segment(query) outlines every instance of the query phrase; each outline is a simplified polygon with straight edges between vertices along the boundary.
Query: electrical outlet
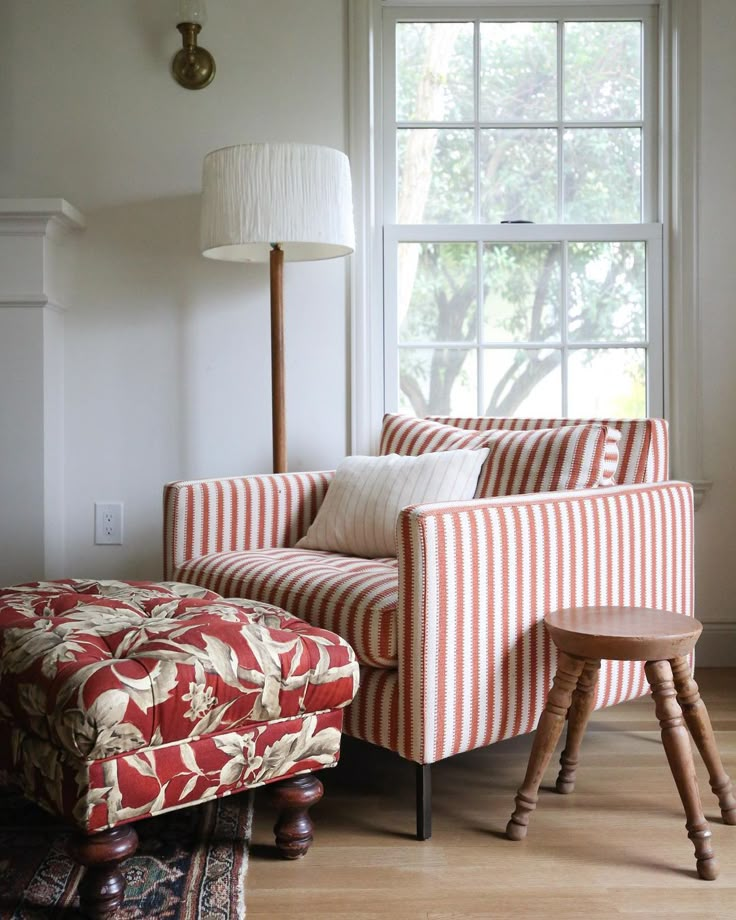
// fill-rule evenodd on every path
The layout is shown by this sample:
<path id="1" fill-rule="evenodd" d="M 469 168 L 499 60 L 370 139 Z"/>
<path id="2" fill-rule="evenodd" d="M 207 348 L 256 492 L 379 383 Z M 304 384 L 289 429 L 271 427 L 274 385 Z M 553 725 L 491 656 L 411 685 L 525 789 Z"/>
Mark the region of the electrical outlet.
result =
<path id="1" fill-rule="evenodd" d="M 121 545 L 123 541 L 123 502 L 95 502 L 95 544 Z"/>

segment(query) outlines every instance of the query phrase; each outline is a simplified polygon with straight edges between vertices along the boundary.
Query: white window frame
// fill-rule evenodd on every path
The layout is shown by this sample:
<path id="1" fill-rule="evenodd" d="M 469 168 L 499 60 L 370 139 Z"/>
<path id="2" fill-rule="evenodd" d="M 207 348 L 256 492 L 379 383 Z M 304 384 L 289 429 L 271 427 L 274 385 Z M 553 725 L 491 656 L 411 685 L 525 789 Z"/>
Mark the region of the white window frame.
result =
<path id="1" fill-rule="evenodd" d="M 664 305 L 661 334 L 664 343 L 662 363 L 662 413 L 671 423 L 671 462 L 673 475 L 690 480 L 696 488 L 696 507 L 710 486 L 702 473 L 700 312 L 698 284 L 697 181 L 699 154 L 699 76 L 700 0 L 567 0 L 564 7 L 586 19 L 597 5 L 624 15 L 623 7 L 658 7 L 659 15 L 658 127 L 661 140 L 657 157 L 659 220 L 663 228 L 661 288 Z M 451 0 L 348 0 L 349 148 L 353 172 L 357 244 L 351 267 L 351 394 L 350 448 L 353 453 L 370 453 L 376 450 L 381 417 L 385 409 L 383 302 L 383 248 L 381 234 L 385 204 L 379 192 L 383 187 L 383 126 L 375 117 L 381 111 L 382 73 L 383 9 L 420 8 L 455 7 Z M 479 6 L 549 10 L 560 3 L 524 0 L 468 0 L 456 6 L 477 15 Z"/>
<path id="2" fill-rule="evenodd" d="M 384 227 L 384 311 L 385 333 L 384 376 L 384 407 L 387 412 L 398 412 L 399 353 L 402 347 L 421 348 L 446 347 L 478 352 L 480 357 L 485 349 L 502 350 L 556 350 L 561 352 L 562 417 L 568 415 L 568 355 L 575 350 L 644 349 L 646 353 L 647 391 L 647 414 L 661 416 L 664 393 L 662 314 L 662 224 L 554 225 L 540 224 L 525 228 L 523 237 L 515 225 L 446 225 L 441 228 L 433 225 L 388 225 Z M 541 242 L 643 242 L 646 246 L 646 335 L 644 339 L 569 343 L 567 336 L 567 323 L 563 320 L 561 326 L 561 341 L 552 343 L 541 341 L 480 342 L 399 344 L 395 308 L 396 304 L 397 270 L 396 258 L 399 242 L 464 242 L 482 244 L 488 242 L 520 243 Z M 484 395 L 482 360 L 476 361 L 477 389 L 482 406 L 487 401 Z M 562 255 L 562 304 L 567 301 L 566 257 Z"/>

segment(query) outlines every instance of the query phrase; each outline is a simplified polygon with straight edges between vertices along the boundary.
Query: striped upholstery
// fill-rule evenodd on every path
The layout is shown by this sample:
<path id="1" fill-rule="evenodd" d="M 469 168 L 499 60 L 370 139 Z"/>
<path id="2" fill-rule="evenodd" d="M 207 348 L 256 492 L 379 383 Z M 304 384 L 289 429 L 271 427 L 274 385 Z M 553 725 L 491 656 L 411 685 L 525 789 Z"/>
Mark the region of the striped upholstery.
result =
<path id="1" fill-rule="evenodd" d="M 516 431 L 497 431 L 486 433 L 483 437 L 497 439 L 497 443 L 489 442 L 492 446 L 478 483 L 476 497 L 481 498 L 594 487 L 601 481 L 606 453 L 607 428 L 596 424 L 544 430 Z"/>
<path id="2" fill-rule="evenodd" d="M 621 454 L 620 451 L 620 443 L 622 439 L 622 433 L 618 428 L 606 426 L 606 433 L 607 431 L 601 478 L 597 484 L 598 486 L 605 487 L 616 484 L 616 475 Z"/>
<path id="3" fill-rule="evenodd" d="M 620 457 L 615 476 L 616 484 L 628 484 L 666 481 L 669 475 L 668 423 L 663 419 L 544 419 L 486 418 L 477 417 L 467 418 L 433 417 L 434 421 L 468 430 L 483 431 L 499 429 L 510 430 L 524 430 L 567 426 L 597 421 L 622 432 L 619 448 Z"/>
<path id="4" fill-rule="evenodd" d="M 354 702 L 346 711 L 343 729 L 348 735 L 394 751 L 399 751 L 399 670 L 380 670 L 364 666 L 360 670 L 359 689 Z"/>
<path id="5" fill-rule="evenodd" d="M 621 477 L 641 483 L 608 488 L 413 506 L 400 512 L 398 560 L 366 560 L 288 549 L 305 532 L 326 490 L 331 474 L 289 474 L 173 484 L 166 489 L 165 555 L 171 576 L 229 594 L 258 595 L 317 625 L 333 629 L 353 644 L 363 664 L 361 686 L 345 718 L 345 731 L 423 764 L 529 731 L 536 726 L 555 666 L 555 653 L 540 624 L 545 612 L 563 607 L 596 604 L 649 607 L 693 614 L 693 494 L 689 484 L 667 481 L 667 425 L 661 420 L 606 421 L 622 432 Z M 640 696 L 647 688 L 640 665 L 607 661 L 601 670 L 597 707 Z M 565 420 L 524 421 L 472 419 L 462 425 L 556 427 Z M 376 572 L 372 590 L 367 590 L 370 570 Z M 323 578 L 324 593 L 314 587 Z"/>
<path id="6" fill-rule="evenodd" d="M 379 450 L 380 455 L 394 454 L 415 456 L 430 453 L 476 446 L 479 442 L 476 431 L 471 428 L 464 430 L 459 427 L 444 423 L 442 421 L 399 414 L 387 413 L 383 418 Z"/>
<path id="7" fill-rule="evenodd" d="M 430 763 L 447 756 L 531 731 L 539 718 L 554 671 L 554 655 L 541 623 L 545 612 L 566 607 L 593 605 L 643 606 L 693 615 L 693 504 L 690 484 L 672 482 L 659 485 L 588 490 L 545 497 L 530 496 L 422 506 L 402 512 L 399 527 L 399 752 L 412 760 Z M 607 662 L 602 669 L 597 703 L 605 706 L 641 695 L 646 689 L 642 669 L 636 664 Z"/>
<path id="8" fill-rule="evenodd" d="M 597 422 L 546 428 L 477 430 L 460 428 L 430 419 L 397 414 L 386 414 L 383 420 L 380 447 L 381 453 L 417 456 L 466 448 L 477 449 L 487 447 L 491 450 L 479 479 L 475 497 L 482 498 L 496 496 L 612 485 L 619 458 L 620 431 Z"/>
<path id="9" fill-rule="evenodd" d="M 360 662 L 379 668 L 395 668 L 398 663 L 396 613 L 398 594 L 397 559 L 365 559 L 306 549 L 273 548 L 265 550 L 211 553 L 189 560 L 175 570 L 175 579 L 203 586 L 226 596 L 243 598 L 276 605 L 314 625 L 338 633 L 353 647 Z"/>
<path id="10" fill-rule="evenodd" d="M 171 482 L 164 487 L 164 577 L 169 580 L 175 568 L 185 561 L 205 554 L 225 551 L 292 546 L 304 535 L 315 517 L 333 475 L 332 471 Z"/>

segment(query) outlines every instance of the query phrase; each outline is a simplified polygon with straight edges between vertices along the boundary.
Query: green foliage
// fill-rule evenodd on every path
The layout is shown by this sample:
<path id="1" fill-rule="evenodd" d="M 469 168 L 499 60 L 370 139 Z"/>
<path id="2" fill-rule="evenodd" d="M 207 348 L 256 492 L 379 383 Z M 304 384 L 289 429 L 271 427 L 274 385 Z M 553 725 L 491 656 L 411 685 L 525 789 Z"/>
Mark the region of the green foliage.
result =
<path id="1" fill-rule="evenodd" d="M 472 121 L 474 112 L 473 85 L 474 31 L 472 23 L 398 23 L 396 31 L 397 83 L 396 116 L 398 122 L 436 120 L 452 122 Z M 450 45 L 444 69 L 438 73 L 433 67 L 434 106 L 440 116 L 431 120 L 424 108 L 426 101 L 422 83 L 436 55 L 443 45 Z"/>
<path id="2" fill-rule="evenodd" d="M 488 243 L 484 245 L 483 266 L 484 301 L 483 312 L 483 336 L 486 341 L 519 341 L 532 342 L 561 341 L 560 303 L 561 299 L 561 246 L 557 243 Z"/>
<path id="3" fill-rule="evenodd" d="M 564 107 L 566 119 L 571 121 L 598 120 L 632 121 L 641 118 L 641 24 L 636 22 L 570 22 L 565 28 L 564 63 L 565 89 Z"/>
<path id="4" fill-rule="evenodd" d="M 641 341 L 645 338 L 645 289 L 646 267 L 645 244 L 640 242 L 586 243 L 570 243 L 568 250 L 569 268 L 569 298 L 570 306 L 568 336 L 572 342 Z"/>
<path id="5" fill-rule="evenodd" d="M 606 121 L 635 121 L 641 117 L 641 24 L 634 22 L 582 22 L 565 24 L 562 121 L 591 122 L 591 127 L 557 127 L 557 25 L 553 23 L 480 23 L 478 162 L 474 128 L 452 126 L 475 119 L 473 23 L 400 23 L 397 27 L 397 120 L 438 123 L 447 127 L 401 128 L 397 133 L 399 214 L 411 214 L 411 222 L 444 224 L 525 219 L 540 223 L 634 223 L 641 219 L 641 129 Z M 400 383 L 403 405 L 419 414 L 449 412 L 472 402 L 477 390 L 476 348 L 482 346 L 486 414 L 514 414 L 523 405 L 539 404 L 543 388 L 561 388 L 560 366 L 564 324 L 570 344 L 644 340 L 646 256 L 644 243 L 572 243 L 564 260 L 562 243 L 490 244 L 460 243 L 401 243 L 399 255 L 399 286 L 408 303 L 400 304 Z M 601 390 L 611 410 L 641 408 L 644 389 L 643 351 L 620 351 L 621 365 L 614 379 L 601 371 L 603 352 L 588 349 L 575 353 L 576 377 L 588 391 Z M 552 345 L 503 353 L 492 345 L 517 342 Z M 562 304 L 563 265 L 567 265 L 568 316 Z M 561 155 L 563 190 L 557 189 Z"/>
<path id="6" fill-rule="evenodd" d="M 426 166 L 431 172 L 429 190 L 422 207 L 420 223 L 444 224 L 463 223 L 472 223 L 474 219 L 474 186 L 473 131 L 466 129 L 399 129 L 397 138 L 398 182 L 399 199 L 410 194 L 414 178 L 410 156 L 412 137 L 419 138 L 422 147 L 426 146 L 426 136 L 431 135 L 435 143 L 431 160 Z"/>
<path id="7" fill-rule="evenodd" d="M 480 24 L 480 116 L 483 121 L 503 122 L 534 121 L 554 121 L 557 116 L 557 27 L 555 22 L 486 22 Z"/>
<path id="8" fill-rule="evenodd" d="M 399 262 L 418 254 L 419 258 L 409 305 L 399 332 L 399 342 L 476 342 L 477 295 L 476 286 L 476 245 L 472 243 L 407 243 L 399 246 Z"/>

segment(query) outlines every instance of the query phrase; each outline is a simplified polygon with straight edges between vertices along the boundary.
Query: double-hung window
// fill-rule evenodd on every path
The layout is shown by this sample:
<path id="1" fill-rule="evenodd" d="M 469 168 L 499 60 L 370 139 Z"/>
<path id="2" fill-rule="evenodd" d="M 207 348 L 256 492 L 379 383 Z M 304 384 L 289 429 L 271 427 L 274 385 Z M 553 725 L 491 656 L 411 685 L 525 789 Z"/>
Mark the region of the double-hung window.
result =
<path id="1" fill-rule="evenodd" d="M 659 193 L 657 3 L 634 5 L 493 4 L 416 6 L 385 0 L 382 8 L 380 120 L 381 152 L 379 223 L 383 228 L 384 408 L 418 414 L 537 416 L 638 416 L 663 412 L 663 239 Z"/>

